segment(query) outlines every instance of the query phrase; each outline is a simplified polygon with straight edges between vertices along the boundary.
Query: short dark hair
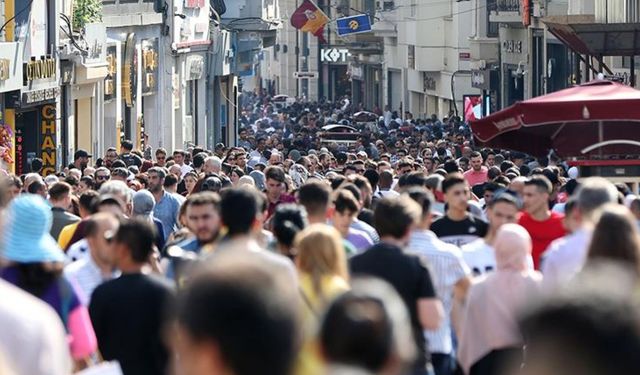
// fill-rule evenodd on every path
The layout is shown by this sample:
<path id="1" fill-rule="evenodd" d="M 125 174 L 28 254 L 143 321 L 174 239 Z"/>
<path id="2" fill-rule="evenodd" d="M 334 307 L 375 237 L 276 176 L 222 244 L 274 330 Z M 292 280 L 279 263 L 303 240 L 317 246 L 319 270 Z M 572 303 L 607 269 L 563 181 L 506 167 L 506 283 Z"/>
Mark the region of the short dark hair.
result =
<path id="1" fill-rule="evenodd" d="M 148 221 L 136 218 L 130 219 L 122 223 L 115 235 L 114 240 L 115 243 L 124 244 L 130 252 L 132 259 L 137 263 L 146 263 L 149 257 L 153 252 L 153 247 L 156 235 L 155 228 Z"/>
<path id="2" fill-rule="evenodd" d="M 128 151 L 134 150 L 133 149 L 133 144 L 131 140 L 123 140 L 121 143 L 121 147 Z"/>
<path id="3" fill-rule="evenodd" d="M 220 209 L 222 221 L 227 228 L 229 235 L 244 234 L 248 234 L 258 214 L 262 212 L 262 197 L 255 190 L 244 188 L 232 188 L 222 192 L 221 198 Z"/>
<path id="4" fill-rule="evenodd" d="M 281 183 L 285 183 L 285 170 L 278 166 L 270 166 L 265 169 L 264 173 L 265 177 L 265 181 L 269 179 L 272 179 Z"/>
<path id="5" fill-rule="evenodd" d="M 166 187 L 170 187 L 177 184 L 178 182 L 178 177 L 173 174 L 169 174 L 164 178 L 164 182 L 163 185 L 166 189 Z"/>
<path id="6" fill-rule="evenodd" d="M 431 209 L 435 200 L 434 196 L 430 191 L 423 187 L 411 187 L 406 193 L 408 196 L 421 206 L 422 210 L 422 217 L 426 217 L 427 215 L 431 213 Z"/>
<path id="7" fill-rule="evenodd" d="M 124 178 L 128 178 L 129 174 L 129 171 L 124 167 L 116 167 L 118 168 L 114 168 L 111 173 L 111 176 L 116 176 Z"/>
<path id="8" fill-rule="evenodd" d="M 462 174 L 456 173 L 451 173 L 443 180 L 442 185 L 442 191 L 446 194 L 448 190 L 454 186 L 459 184 L 463 184 L 467 185 L 467 181 L 465 179 Z"/>
<path id="9" fill-rule="evenodd" d="M 536 175 L 531 177 L 526 181 L 525 182 L 525 186 L 533 186 L 537 187 L 539 191 L 549 194 L 551 194 L 552 190 L 552 185 L 548 178 L 543 175 Z"/>
<path id="10" fill-rule="evenodd" d="M 377 373 L 383 368 L 393 351 L 393 331 L 391 321 L 381 299 L 370 296 L 359 295 L 350 291 L 335 300 L 328 309 L 324 318 L 320 335 L 323 350 L 331 363 L 344 364 L 362 366 L 373 373 Z"/>
<path id="11" fill-rule="evenodd" d="M 204 162 L 207 156 L 207 154 L 203 152 L 194 155 L 192 163 L 194 168 L 201 168 L 204 164 Z"/>
<path id="12" fill-rule="evenodd" d="M 249 257 L 235 262 L 223 261 L 234 255 L 224 255 L 211 266 L 212 270 L 206 270 L 193 278 L 181 295 L 177 307 L 177 321 L 196 342 L 215 342 L 224 361 L 235 375 L 280 375 L 289 373 L 293 362 L 297 354 L 297 316 L 292 298 L 287 292 L 278 276 L 257 259 Z"/>
<path id="13" fill-rule="evenodd" d="M 62 199 L 67 195 L 71 193 L 72 187 L 67 183 L 63 181 L 61 181 L 53 184 L 49 190 L 49 195 L 51 199 L 51 200 L 58 201 Z"/>
<path id="14" fill-rule="evenodd" d="M 353 213 L 357 213 L 359 210 L 359 204 L 357 200 L 353 194 L 350 190 L 341 188 L 335 193 L 333 201 L 336 211 L 340 213 L 350 212 Z"/>
<path id="15" fill-rule="evenodd" d="M 277 207 L 273 216 L 273 233 L 278 242 L 278 243 L 291 247 L 297 234 L 307 226 L 306 211 L 303 206 L 295 204 L 282 204 Z"/>
<path id="16" fill-rule="evenodd" d="M 340 189 L 346 189 L 350 191 L 353 195 L 355 198 L 357 202 L 360 202 L 362 197 L 360 189 L 354 183 L 350 182 L 346 182 L 340 186 Z"/>
<path id="17" fill-rule="evenodd" d="M 401 196 L 397 198 L 384 198 L 378 201 L 374 213 L 374 225 L 380 237 L 389 236 L 398 239 L 404 236 L 414 223 L 418 222 L 421 216 L 421 207 L 410 198 L 406 196 Z"/>
<path id="18" fill-rule="evenodd" d="M 453 173 L 459 172 L 459 167 L 458 163 L 454 160 L 449 160 L 444 163 L 443 167 L 446 172 L 450 174 Z"/>
<path id="19" fill-rule="evenodd" d="M 28 187 L 28 193 L 32 194 L 36 194 L 41 190 L 45 188 L 46 186 L 43 181 L 39 180 L 35 180 L 37 181 L 33 181 Z"/>
<path id="20" fill-rule="evenodd" d="M 156 156 L 160 154 L 162 154 L 166 156 L 167 154 L 167 153 L 166 149 L 162 148 L 158 148 L 157 150 L 156 148 L 155 154 Z"/>
<path id="21" fill-rule="evenodd" d="M 476 151 L 475 151 L 470 154 L 469 159 L 473 158 L 482 157 L 482 154 L 480 152 Z"/>
<path id="22" fill-rule="evenodd" d="M 314 215 L 319 215 L 325 213 L 331 201 L 331 189 L 327 184 L 317 181 L 312 181 L 303 185 L 298 189 L 297 196 L 299 203 L 304 206 L 309 214 Z"/>
<path id="23" fill-rule="evenodd" d="M 92 214 L 96 212 L 96 204 L 100 195 L 96 191 L 90 190 L 81 194 L 79 198 L 79 205 L 90 213 Z"/>
<path id="24" fill-rule="evenodd" d="M 422 172 L 411 172 L 413 173 L 406 174 L 401 177 L 398 182 L 399 187 L 423 186 L 422 187 L 426 186 L 426 182 L 427 176 Z"/>
<path id="25" fill-rule="evenodd" d="M 30 167 L 31 167 L 30 171 L 32 172 L 39 173 L 43 168 L 43 160 L 40 158 L 36 158 L 32 159 Z"/>

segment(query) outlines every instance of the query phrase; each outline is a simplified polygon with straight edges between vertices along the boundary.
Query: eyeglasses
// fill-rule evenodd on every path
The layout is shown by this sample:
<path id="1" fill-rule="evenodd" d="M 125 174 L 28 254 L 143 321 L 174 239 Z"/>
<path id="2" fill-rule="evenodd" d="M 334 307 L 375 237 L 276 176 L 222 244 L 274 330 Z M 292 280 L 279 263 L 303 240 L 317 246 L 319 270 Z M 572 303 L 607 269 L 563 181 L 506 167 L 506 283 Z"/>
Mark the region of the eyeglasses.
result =
<path id="1" fill-rule="evenodd" d="M 156 159 L 159 160 L 164 160 L 167 158 L 164 156 L 157 156 Z"/>
<path id="2" fill-rule="evenodd" d="M 109 176 L 107 175 L 98 175 L 97 177 L 96 175 L 96 180 L 108 180 L 109 178 Z"/>

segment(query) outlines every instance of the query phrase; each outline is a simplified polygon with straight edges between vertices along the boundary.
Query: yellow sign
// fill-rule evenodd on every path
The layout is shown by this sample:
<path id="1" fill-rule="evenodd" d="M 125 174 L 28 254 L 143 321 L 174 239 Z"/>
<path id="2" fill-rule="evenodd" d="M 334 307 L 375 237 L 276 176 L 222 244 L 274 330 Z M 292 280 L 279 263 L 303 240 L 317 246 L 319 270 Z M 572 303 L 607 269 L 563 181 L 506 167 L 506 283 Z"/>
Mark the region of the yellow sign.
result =
<path id="1" fill-rule="evenodd" d="M 56 124 L 55 120 L 56 114 L 56 105 L 48 104 L 42 107 L 41 114 L 42 118 L 41 127 L 41 135 L 42 141 L 41 148 L 41 152 L 43 163 L 42 175 L 45 176 L 56 172 L 56 145 L 55 141 L 56 133 Z"/>
<path id="2" fill-rule="evenodd" d="M 10 73 L 10 60 L 8 59 L 0 59 L 0 81 L 3 81 L 9 79 Z"/>
<path id="3" fill-rule="evenodd" d="M 49 57 L 45 58 L 44 57 L 40 59 L 33 59 L 25 63 L 24 70 L 25 78 L 27 82 L 29 82 L 38 79 L 48 79 L 56 77 L 56 63 L 55 59 Z"/>
<path id="4" fill-rule="evenodd" d="M 353 30 L 357 30 L 359 28 L 359 24 L 358 21 L 354 20 L 353 20 L 349 22 L 349 27 Z"/>
<path id="5" fill-rule="evenodd" d="M 143 69 L 146 70 L 154 70 L 157 68 L 158 64 L 158 53 L 155 51 L 151 49 L 146 49 L 148 50 L 143 51 Z"/>

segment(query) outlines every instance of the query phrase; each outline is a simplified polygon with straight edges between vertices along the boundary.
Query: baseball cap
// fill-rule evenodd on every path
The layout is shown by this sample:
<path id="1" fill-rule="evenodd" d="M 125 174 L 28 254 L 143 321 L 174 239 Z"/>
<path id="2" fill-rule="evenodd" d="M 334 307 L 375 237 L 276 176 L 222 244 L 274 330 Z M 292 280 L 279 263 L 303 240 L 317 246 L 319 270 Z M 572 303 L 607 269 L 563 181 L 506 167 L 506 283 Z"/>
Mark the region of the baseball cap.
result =
<path id="1" fill-rule="evenodd" d="M 76 160 L 80 158 L 90 158 L 93 156 L 86 151 L 87 150 L 82 149 L 78 149 L 74 154 L 74 160 Z"/>

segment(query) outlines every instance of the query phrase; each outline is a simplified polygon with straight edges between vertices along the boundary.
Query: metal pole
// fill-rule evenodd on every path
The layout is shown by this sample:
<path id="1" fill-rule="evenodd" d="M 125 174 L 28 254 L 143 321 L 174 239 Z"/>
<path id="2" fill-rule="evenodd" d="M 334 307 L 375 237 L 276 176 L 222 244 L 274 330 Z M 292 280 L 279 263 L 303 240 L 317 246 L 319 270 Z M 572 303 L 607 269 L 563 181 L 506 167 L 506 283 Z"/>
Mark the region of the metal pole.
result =
<path id="1" fill-rule="evenodd" d="M 635 87 L 636 82 L 635 65 L 635 56 L 631 56 L 630 59 L 630 85 L 631 87 Z"/>

